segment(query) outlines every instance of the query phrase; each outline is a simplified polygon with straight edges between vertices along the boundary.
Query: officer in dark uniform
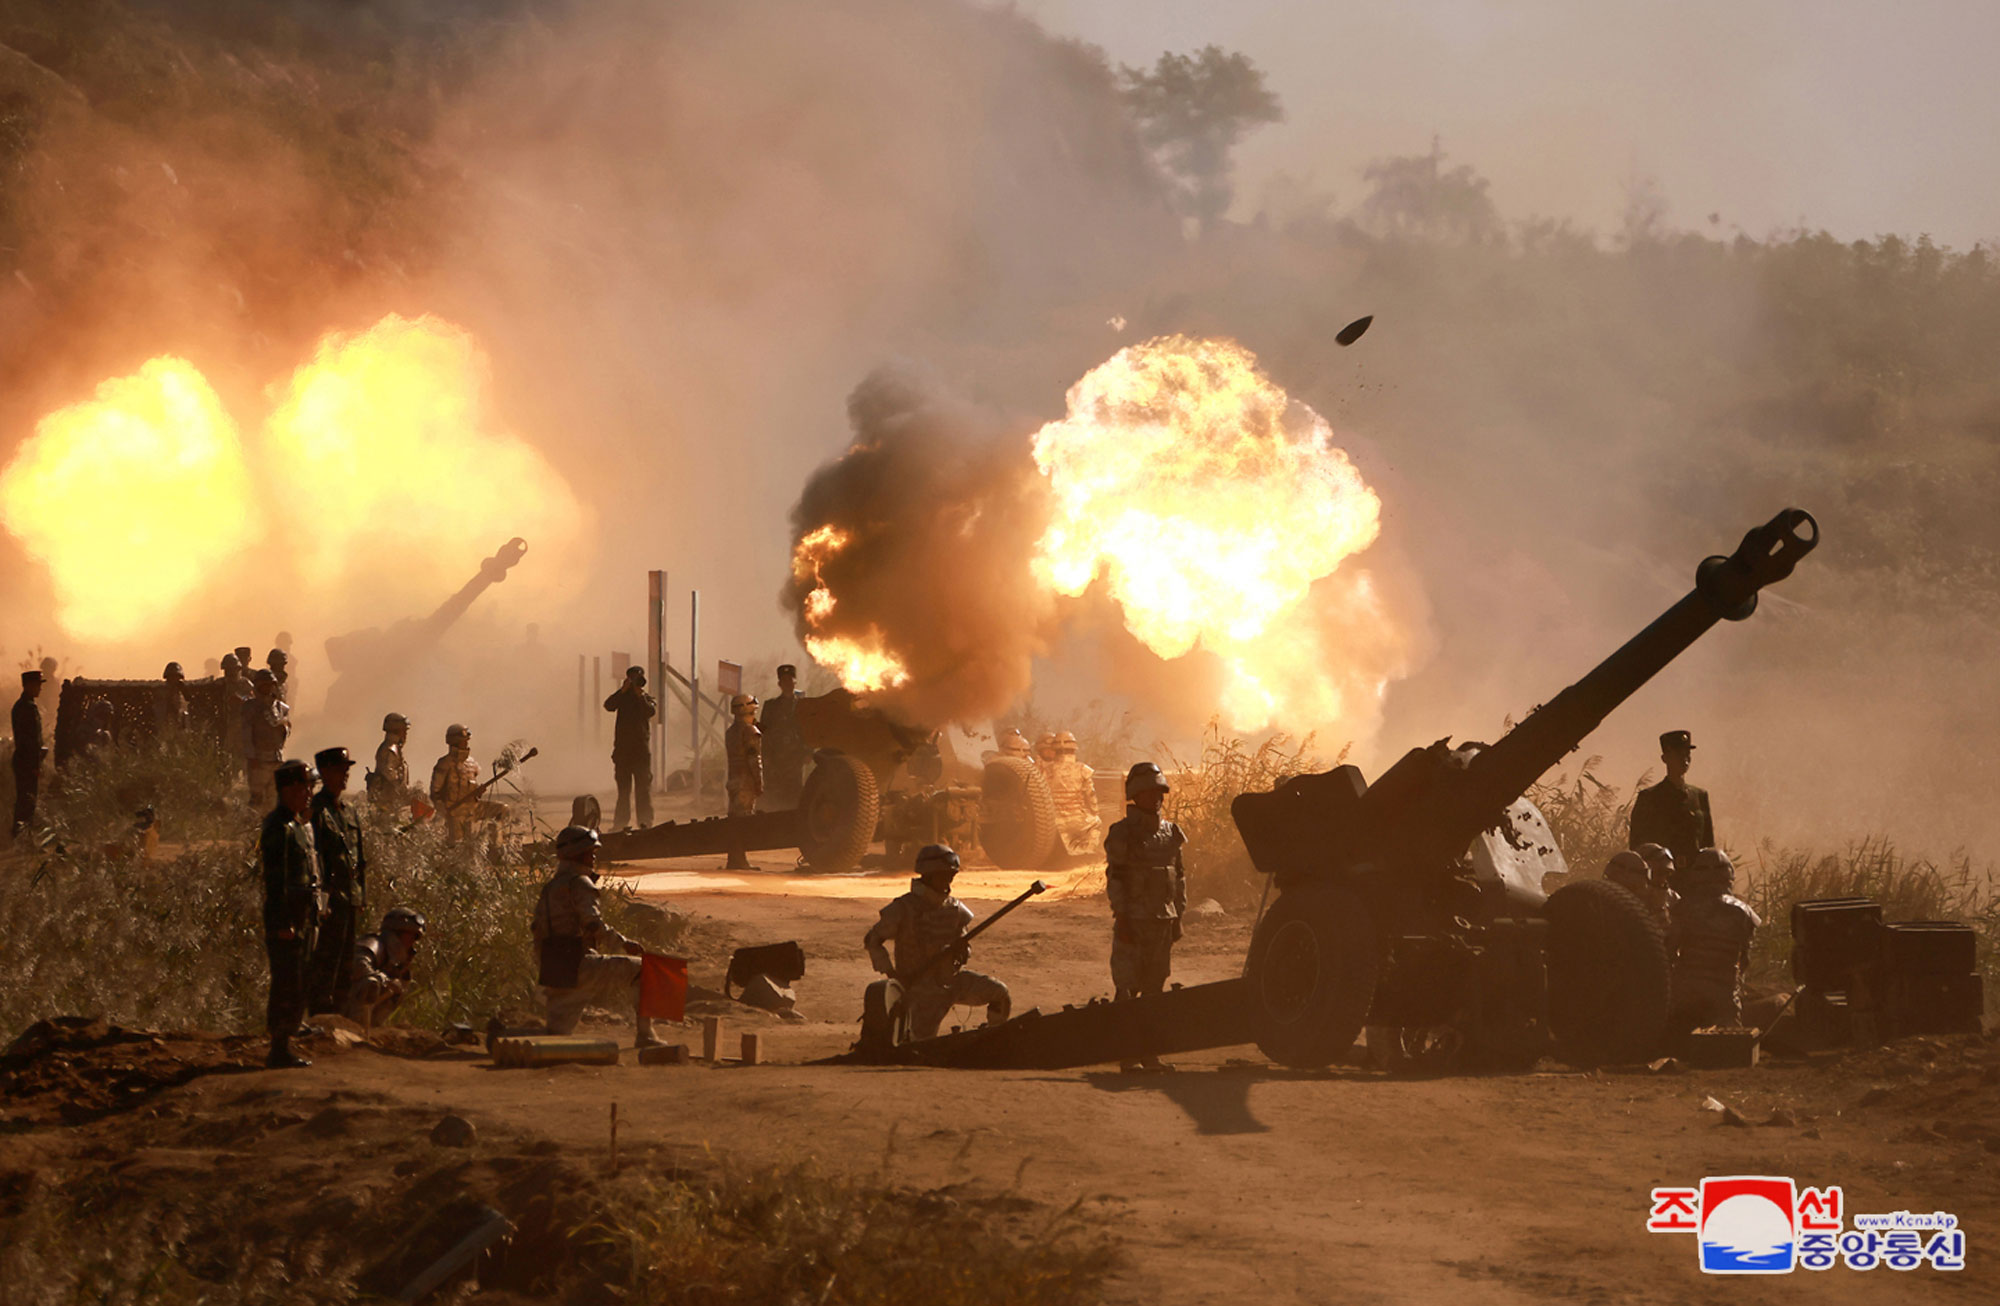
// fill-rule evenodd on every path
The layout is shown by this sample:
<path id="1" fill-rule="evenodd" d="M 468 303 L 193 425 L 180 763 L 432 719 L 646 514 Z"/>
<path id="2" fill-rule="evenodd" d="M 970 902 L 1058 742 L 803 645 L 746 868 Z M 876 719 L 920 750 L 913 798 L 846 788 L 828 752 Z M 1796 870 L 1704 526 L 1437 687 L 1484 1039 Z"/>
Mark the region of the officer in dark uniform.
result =
<path id="1" fill-rule="evenodd" d="M 365 896 L 367 863 L 359 808 L 345 798 L 354 758 L 345 747 L 321 749 L 314 758 L 323 786 L 311 799 L 310 818 L 321 883 L 330 913 L 319 932 L 311 965 L 310 1010 L 313 1014 L 344 1012 Z"/>
<path id="2" fill-rule="evenodd" d="M 307 1008 L 309 969 L 315 938 L 324 910 L 310 817 L 312 792 L 318 778 L 309 764 L 297 759 L 279 763 L 272 778 L 278 793 L 278 803 L 264 819 L 260 836 L 260 859 L 264 880 L 264 929 L 271 974 L 266 1015 L 271 1048 L 266 1064 L 273 1068 L 305 1067 L 311 1063 L 291 1049 L 291 1039 L 300 1032 Z"/>
<path id="3" fill-rule="evenodd" d="M 759 726 L 763 736 L 763 760 L 765 775 L 765 789 L 760 805 L 763 810 L 793 810 L 800 805 L 804 769 L 809 759 L 797 713 L 796 667 L 790 664 L 777 667 L 778 693 L 762 704 Z"/>
<path id="4" fill-rule="evenodd" d="M 626 829 L 635 810 L 641 828 L 653 825 L 651 733 L 658 706 L 655 697 L 646 691 L 646 677 L 643 668 L 635 665 L 627 668 L 624 684 L 604 701 L 604 709 L 615 714 L 612 758 L 617 797 L 614 820 L 616 830 Z"/>
<path id="5" fill-rule="evenodd" d="M 38 697 L 44 683 L 44 673 L 38 669 L 21 672 L 22 693 L 12 709 L 11 724 L 13 739 L 12 761 L 15 795 L 11 834 L 17 838 L 34 816 L 39 792 L 40 771 L 46 752 L 46 740 Z"/>
<path id="6" fill-rule="evenodd" d="M 1667 777 L 1657 784 L 1640 790 L 1635 797 L 1630 822 L 1628 847 L 1635 850 L 1648 843 L 1659 844 L 1672 853 L 1676 867 L 1684 869 L 1692 865 L 1698 851 L 1716 844 L 1707 791 L 1686 782 L 1694 748 L 1689 730 L 1675 730 L 1659 736 Z"/>

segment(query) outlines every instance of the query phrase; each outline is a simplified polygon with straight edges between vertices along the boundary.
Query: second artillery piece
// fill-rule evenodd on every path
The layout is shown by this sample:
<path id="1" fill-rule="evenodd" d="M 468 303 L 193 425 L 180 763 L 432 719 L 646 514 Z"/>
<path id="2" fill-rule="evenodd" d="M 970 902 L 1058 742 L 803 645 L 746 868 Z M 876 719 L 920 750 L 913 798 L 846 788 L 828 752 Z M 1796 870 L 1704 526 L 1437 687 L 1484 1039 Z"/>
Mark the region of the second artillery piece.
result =
<path id="1" fill-rule="evenodd" d="M 1622 647 L 1491 745 L 1439 742 L 1409 752 L 1371 785 L 1353 765 L 1295 778 L 1268 792 L 1239 795 L 1231 812 L 1251 859 L 1274 883 L 1276 895 L 1253 935 L 1243 977 L 1116 1003 L 1104 1002 L 881 1050 L 862 1048 L 851 1059 L 988 1067 L 1058 1068 L 1255 1042 L 1274 1062 L 1316 1069 L 1341 1060 L 1365 1028 L 1388 1043 L 1393 1056 L 1503 1066 L 1528 1064 L 1547 1051 L 1580 1066 L 1653 1056 L 1664 1036 L 1668 1012 L 1668 963 L 1660 927 L 1636 897 L 1609 880 L 1581 879 L 1544 896 L 1541 875 L 1562 865 L 1545 821 L 1523 796 L 1535 781 L 1581 743 L 1610 713 L 1718 622 L 1749 618 L 1762 588 L 1785 578 L 1818 541 L 1817 523 L 1804 510 L 1788 509 L 1746 534 L 1734 554 L 1701 562 L 1693 590 Z"/>

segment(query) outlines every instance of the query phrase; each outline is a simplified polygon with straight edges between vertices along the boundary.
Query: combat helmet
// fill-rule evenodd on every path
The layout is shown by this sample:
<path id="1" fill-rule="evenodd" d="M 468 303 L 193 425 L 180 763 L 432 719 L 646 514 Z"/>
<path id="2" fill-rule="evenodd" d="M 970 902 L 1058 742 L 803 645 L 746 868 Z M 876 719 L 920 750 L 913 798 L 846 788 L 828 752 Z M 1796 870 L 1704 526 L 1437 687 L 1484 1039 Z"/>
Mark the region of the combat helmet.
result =
<path id="1" fill-rule="evenodd" d="M 1161 769 L 1155 762 L 1139 762 L 1131 767 L 1125 779 L 1125 794 L 1128 800 L 1134 799 L 1143 793 L 1152 791 L 1171 792 L 1171 787 L 1167 782 Z"/>
<path id="2" fill-rule="evenodd" d="M 1605 867 L 1603 878 L 1636 894 L 1646 891 L 1650 886 L 1650 873 L 1646 862 L 1639 853 L 1632 851 L 1621 851 L 1614 855 Z"/>
<path id="3" fill-rule="evenodd" d="M 600 843 L 599 834 L 586 826 L 572 825 L 566 827 L 557 834 L 554 845 L 559 859 L 568 860 L 587 849 L 596 849 Z"/>
<path id="4" fill-rule="evenodd" d="M 1734 888 L 1735 874 L 1733 864 L 1727 853 L 1721 849 L 1712 847 L 1699 850 L 1685 873 L 1685 880 L 1690 890 L 1698 894 L 1707 891 L 1722 894 L 1729 893 Z"/>
<path id="5" fill-rule="evenodd" d="M 951 847 L 941 844 L 929 844 L 920 849 L 915 860 L 915 872 L 919 880 L 941 875 L 948 879 L 960 870 L 960 858 Z"/>
<path id="6" fill-rule="evenodd" d="M 409 719 L 401 713 L 395 712 L 390 712 L 383 717 L 382 728 L 385 733 L 398 729 L 406 729 L 410 724 Z"/>
<path id="7" fill-rule="evenodd" d="M 382 917 L 380 933 L 387 934 L 400 929 L 409 929 L 420 935 L 425 931 L 426 921 L 422 914 L 410 908 L 399 906 L 391 909 Z"/>
<path id="8" fill-rule="evenodd" d="M 747 693 L 739 693 L 731 698 L 731 714 L 740 716 L 746 712 L 754 711 L 759 705 L 758 700 L 755 696 Z"/>
<path id="9" fill-rule="evenodd" d="M 470 741 L 470 730 L 462 724 L 454 723 L 447 727 L 445 734 L 445 741 L 448 747 L 469 747 Z"/>

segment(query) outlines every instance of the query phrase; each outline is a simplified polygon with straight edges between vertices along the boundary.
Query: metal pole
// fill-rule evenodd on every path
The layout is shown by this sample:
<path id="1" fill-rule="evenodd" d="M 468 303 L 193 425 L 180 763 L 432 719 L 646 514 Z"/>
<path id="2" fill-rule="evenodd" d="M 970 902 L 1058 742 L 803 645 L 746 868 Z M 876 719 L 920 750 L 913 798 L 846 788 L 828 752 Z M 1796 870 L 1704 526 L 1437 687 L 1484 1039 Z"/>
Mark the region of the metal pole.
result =
<path id="1" fill-rule="evenodd" d="M 690 620 L 690 660 L 689 664 L 690 708 L 691 773 L 693 797 L 698 809 L 701 803 L 701 692 L 699 640 L 699 591 L 691 591 Z"/>
<path id="2" fill-rule="evenodd" d="M 652 770 L 655 793 L 665 793 L 666 712 L 665 639 L 666 630 L 665 603 L 669 576 L 664 570 L 651 570 L 648 574 L 647 624 L 648 628 L 648 664 L 646 669 L 660 702 L 660 710 L 654 721 L 651 733 L 653 742 L 652 753 L 656 761 Z"/>
<path id="3" fill-rule="evenodd" d="M 585 672 L 586 655 L 579 653 L 578 658 L 577 703 L 577 740 L 580 745 L 586 737 L 586 725 L 587 685 Z"/>
<path id="4" fill-rule="evenodd" d="M 593 655 L 591 659 L 592 667 L 592 702 L 602 703 L 602 660 L 600 655 Z M 593 741 L 601 744 L 603 713 L 593 713 L 594 727 L 592 733 Z"/>

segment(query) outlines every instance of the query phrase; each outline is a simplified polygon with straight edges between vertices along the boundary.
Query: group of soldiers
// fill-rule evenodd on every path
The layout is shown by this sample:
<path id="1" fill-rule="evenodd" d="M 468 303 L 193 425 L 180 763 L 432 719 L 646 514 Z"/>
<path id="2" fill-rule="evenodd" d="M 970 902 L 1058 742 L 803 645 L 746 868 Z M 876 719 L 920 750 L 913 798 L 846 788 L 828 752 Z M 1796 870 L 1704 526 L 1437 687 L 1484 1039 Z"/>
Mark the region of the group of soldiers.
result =
<path id="1" fill-rule="evenodd" d="M 1742 979 L 1748 967 L 1752 940 L 1761 920 L 1750 906 L 1733 896 L 1735 870 L 1727 853 L 1717 846 L 1707 792 L 1686 782 L 1694 749 L 1690 731 L 1676 729 L 1659 736 L 1666 778 L 1636 794 L 1629 827 L 1628 849 L 1611 857 L 1603 877 L 1631 891 L 1657 920 L 1665 933 L 1671 968 L 1670 1029 L 1677 1034 L 1712 1026 L 1735 1026 L 1742 1017 Z"/>

